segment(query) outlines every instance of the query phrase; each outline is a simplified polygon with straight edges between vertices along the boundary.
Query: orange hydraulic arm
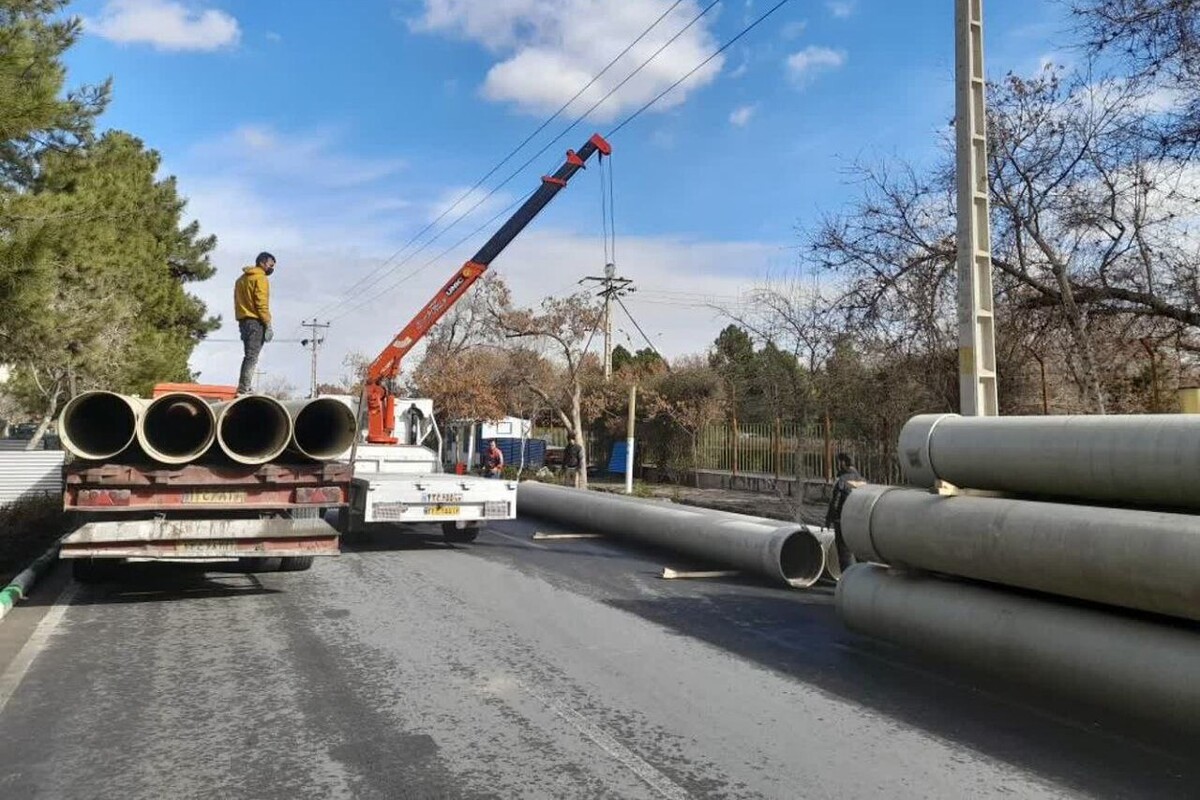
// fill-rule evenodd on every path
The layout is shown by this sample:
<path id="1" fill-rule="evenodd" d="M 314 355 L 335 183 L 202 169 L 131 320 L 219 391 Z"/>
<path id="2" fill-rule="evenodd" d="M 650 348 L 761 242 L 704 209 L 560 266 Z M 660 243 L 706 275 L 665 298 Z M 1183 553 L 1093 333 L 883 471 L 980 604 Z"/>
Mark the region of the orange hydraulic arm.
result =
<path id="1" fill-rule="evenodd" d="M 491 263 L 554 197 L 595 152 L 605 157 L 611 154 L 611 146 L 597 133 L 578 152 L 568 151 L 565 163 L 551 176 L 544 176 L 540 187 L 481 248 L 472 259 L 465 263 L 384 349 L 368 369 L 364 388 L 368 414 L 368 442 L 374 444 L 396 444 L 393 383 L 400 371 L 402 359 L 443 315 L 455 304 L 489 267 Z"/>

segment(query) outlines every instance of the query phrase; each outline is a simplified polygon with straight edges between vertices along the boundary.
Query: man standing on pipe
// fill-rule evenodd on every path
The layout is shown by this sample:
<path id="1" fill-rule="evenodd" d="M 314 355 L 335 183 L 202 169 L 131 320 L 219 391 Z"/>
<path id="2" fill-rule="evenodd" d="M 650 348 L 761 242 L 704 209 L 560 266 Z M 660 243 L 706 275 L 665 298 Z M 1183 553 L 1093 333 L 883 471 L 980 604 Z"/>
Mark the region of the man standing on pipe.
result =
<path id="1" fill-rule="evenodd" d="M 276 263 L 275 257 L 266 251 L 256 257 L 255 265 L 243 268 L 243 274 L 235 281 L 234 294 L 235 316 L 238 322 L 244 353 L 240 371 L 237 395 L 250 394 L 255 370 L 262 347 L 273 338 L 269 305 L 269 276 L 273 273 Z"/>
<path id="2" fill-rule="evenodd" d="M 851 456 L 845 453 L 840 453 L 836 456 L 837 478 L 834 484 L 824 526 L 833 529 L 836 548 L 841 569 L 844 570 L 854 563 L 854 558 L 844 541 L 841 529 L 841 520 L 842 510 L 846 500 L 853 489 L 866 484 L 865 480 L 854 466 Z"/>

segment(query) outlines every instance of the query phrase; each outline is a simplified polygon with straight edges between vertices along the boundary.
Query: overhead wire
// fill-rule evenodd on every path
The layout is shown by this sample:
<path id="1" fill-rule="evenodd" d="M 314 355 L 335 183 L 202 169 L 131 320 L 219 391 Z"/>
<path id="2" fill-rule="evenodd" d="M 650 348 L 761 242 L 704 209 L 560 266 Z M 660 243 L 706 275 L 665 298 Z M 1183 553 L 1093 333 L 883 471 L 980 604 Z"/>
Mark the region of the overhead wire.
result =
<path id="1" fill-rule="evenodd" d="M 651 349 L 665 363 L 667 363 L 657 348 L 628 309 L 618 294 L 615 298 L 624 312 Z"/>
<path id="2" fill-rule="evenodd" d="M 763 22 L 791 0 L 780 0 L 776 4 L 743 28 L 740 32 L 730 39 L 691 70 L 623 120 L 607 134 L 607 138 L 613 136 L 664 97 Z"/>
<path id="3" fill-rule="evenodd" d="M 540 124 L 485 174 L 459 196 L 456 200 L 383 262 L 344 291 L 343 296 L 353 292 L 374 274 L 385 267 L 444 219 L 474 192 L 522 150 L 598 81 L 680 5 L 685 1 L 676 0 L 668 8 L 570 98 Z M 332 304 L 327 304 L 323 310 L 334 308 L 341 302 L 336 301 Z M 451 227 L 463 218 L 461 218 L 447 228 Z"/>
<path id="4" fill-rule="evenodd" d="M 533 190 L 501 210 L 485 222 L 450 246 L 431 258 L 416 269 L 402 276 L 375 296 L 362 301 L 350 307 L 330 320 L 332 322 L 339 320 L 360 309 L 371 305 L 383 299 L 402 284 L 415 277 L 486 229 L 494 225 L 496 221 L 512 212 L 519 205 L 525 202 L 536 190 Z"/>
<path id="5" fill-rule="evenodd" d="M 471 214 L 520 174 L 576 127 L 594 111 L 609 99 L 688 30 L 713 9 L 722 0 L 713 0 L 689 20 L 687 24 L 673 35 L 611 89 L 539 150 L 431 239 L 390 270 L 394 271 L 406 263 Z M 344 305 L 350 298 L 345 298 L 333 306 Z M 378 284 L 382 277 L 364 288 L 364 290 Z M 353 308 L 361 307 L 364 303 L 357 303 Z M 345 317 L 345 312 L 338 317 Z"/>

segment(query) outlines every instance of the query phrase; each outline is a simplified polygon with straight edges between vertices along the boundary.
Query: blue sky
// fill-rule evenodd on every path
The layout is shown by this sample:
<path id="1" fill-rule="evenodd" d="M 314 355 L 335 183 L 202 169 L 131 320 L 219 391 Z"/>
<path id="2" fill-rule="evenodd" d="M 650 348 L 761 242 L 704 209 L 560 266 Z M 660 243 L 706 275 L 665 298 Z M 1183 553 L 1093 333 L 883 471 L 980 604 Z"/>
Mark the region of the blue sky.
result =
<path id="1" fill-rule="evenodd" d="M 280 257 L 273 287 L 279 339 L 297 338 L 299 321 L 318 312 L 334 319 L 321 369 L 326 379 L 340 375 L 342 356 L 353 349 L 373 355 L 486 236 L 482 234 L 437 262 L 429 260 L 525 192 L 594 131 L 603 132 L 682 75 L 774 3 L 766 0 L 724 0 L 657 57 L 644 71 L 460 225 L 364 294 L 342 296 L 360 277 L 377 268 L 670 6 L 673 0 L 254 0 L 85 0 L 69 10 L 85 18 L 86 35 L 68 57 L 74 83 L 114 77 L 114 100 L 103 124 L 132 131 L 160 152 L 205 230 L 219 235 L 218 276 L 197 290 L 230 323 L 230 282 L 260 248 Z M 842 173 L 849 160 L 898 156 L 919 162 L 932 160 L 953 111 L 952 0 L 794 0 L 613 138 L 618 269 L 641 286 L 629 307 L 668 355 L 703 351 L 726 321 L 707 307 L 714 302 L 736 308 L 738 297 L 768 275 L 781 275 L 793 264 L 797 225 L 837 210 L 855 195 Z M 522 301 L 533 302 L 603 268 L 599 181 L 595 169 L 581 175 L 496 263 Z M 992 0 L 986 4 L 988 73 L 1033 72 L 1064 38 L 1062 7 L 1048 0 Z M 596 86 L 602 94 L 686 23 L 710 0 L 686 0 Z M 237 342 L 217 341 L 200 346 L 192 362 L 206 380 L 231 380 L 240 354 Z M 265 353 L 263 369 L 305 387 L 309 361 L 297 343 L 278 342 Z M 575 106 L 488 183 L 489 189 L 575 119 L 588 103 Z M 617 340 L 640 347 L 636 332 L 621 325 Z M 213 338 L 233 338 L 231 325 Z"/>

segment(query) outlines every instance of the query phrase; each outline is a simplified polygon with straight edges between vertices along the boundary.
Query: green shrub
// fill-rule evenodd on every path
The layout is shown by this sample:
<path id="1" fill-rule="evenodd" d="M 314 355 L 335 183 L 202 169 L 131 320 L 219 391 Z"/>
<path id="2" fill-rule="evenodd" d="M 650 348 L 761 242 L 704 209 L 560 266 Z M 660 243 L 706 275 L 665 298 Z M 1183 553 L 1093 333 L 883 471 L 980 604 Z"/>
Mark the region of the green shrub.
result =
<path id="1" fill-rule="evenodd" d="M 6 583 L 66 532 L 68 521 L 62 509 L 62 495 L 56 494 L 30 495 L 0 508 L 0 586 Z"/>

